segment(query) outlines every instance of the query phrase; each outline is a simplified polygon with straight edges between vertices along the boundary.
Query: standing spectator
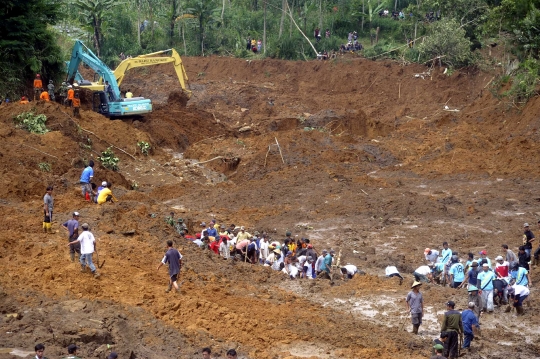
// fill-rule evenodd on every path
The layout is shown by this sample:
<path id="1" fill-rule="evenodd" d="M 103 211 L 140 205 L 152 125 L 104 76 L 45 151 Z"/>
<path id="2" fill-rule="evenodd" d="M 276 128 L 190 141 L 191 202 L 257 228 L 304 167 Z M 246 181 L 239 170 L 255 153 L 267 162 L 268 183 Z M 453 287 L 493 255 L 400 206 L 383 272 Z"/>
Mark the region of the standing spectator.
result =
<path id="1" fill-rule="evenodd" d="M 259 39 L 257 42 L 257 51 L 260 52 L 261 52 L 262 45 L 262 41 Z"/>
<path id="2" fill-rule="evenodd" d="M 315 28 L 314 32 L 314 36 L 316 41 L 319 42 L 321 38 L 320 31 L 319 27 Z"/>
<path id="3" fill-rule="evenodd" d="M 226 236 L 221 236 L 221 242 L 219 246 L 219 253 L 223 258 L 224 259 L 229 259 L 230 257 L 230 251 L 229 246 L 227 242 L 228 241 L 228 237 Z"/>
<path id="4" fill-rule="evenodd" d="M 326 29 L 325 36 L 326 38 L 330 38 L 330 36 L 331 34 L 329 29 Z"/>
<path id="5" fill-rule="evenodd" d="M 80 103 L 79 93 L 76 93 L 72 101 L 73 111 L 73 116 L 77 118 L 81 117 L 80 116 L 80 109 L 81 101 Z"/>
<path id="6" fill-rule="evenodd" d="M 246 50 L 251 51 L 251 37 L 247 36 L 249 37 L 247 39 Z"/>
<path id="7" fill-rule="evenodd" d="M 530 260 L 530 256 L 527 252 L 525 246 L 520 246 L 519 249 L 518 256 L 518 260 L 519 266 L 524 268 L 528 270 L 530 269 L 529 264 Z"/>
<path id="8" fill-rule="evenodd" d="M 34 93 L 34 101 L 36 101 L 36 98 L 39 98 L 41 93 L 41 90 L 43 86 L 40 74 L 36 74 L 36 78 L 35 78 L 33 83 Z"/>
<path id="9" fill-rule="evenodd" d="M 97 273 L 95 265 L 93 264 L 92 257 L 93 253 L 96 249 L 96 243 L 95 238 L 89 230 L 89 225 L 85 222 L 82 226 L 83 231 L 75 241 L 68 243 L 68 246 L 77 243 L 75 242 L 80 242 L 81 250 L 81 255 L 80 259 L 81 267 L 81 272 L 85 272 L 86 266 L 87 264 L 95 278 L 97 278 L 101 275 Z"/>
<path id="10" fill-rule="evenodd" d="M 47 86 L 48 94 L 51 101 L 55 101 L 55 96 L 54 91 L 55 93 L 55 87 L 53 83 L 53 80 L 49 80 L 49 84 Z"/>
<path id="11" fill-rule="evenodd" d="M 449 359 L 458 359 L 458 347 L 459 349 L 458 335 L 463 335 L 463 326 L 461 313 L 454 309 L 456 304 L 452 301 L 448 301 L 446 305 L 447 305 L 447 312 L 445 312 L 443 321 L 441 329 L 442 332 L 446 331 L 448 334 L 448 339 L 445 343 L 445 348 L 444 355 Z"/>
<path id="12" fill-rule="evenodd" d="M 173 242 L 168 239 L 167 244 L 168 249 L 164 256 L 162 260 L 157 267 L 158 272 L 162 265 L 167 264 L 169 265 L 169 277 L 170 275 L 169 284 L 166 293 L 170 292 L 173 286 L 178 294 L 179 292 L 179 288 L 177 282 L 178 276 L 182 266 L 182 255 L 177 249 L 173 248 Z"/>
<path id="13" fill-rule="evenodd" d="M 51 234 L 52 234 L 51 223 L 52 225 L 53 218 L 53 214 L 54 200 L 52 196 L 53 187 L 49 185 L 46 189 L 46 193 L 43 198 L 44 204 L 44 215 L 43 228 L 44 232 Z"/>
<path id="14" fill-rule="evenodd" d="M 38 359 L 47 359 L 44 355 L 45 346 L 44 345 L 40 343 L 35 346 L 35 351 L 36 355 L 35 358 Z"/>
<path id="15" fill-rule="evenodd" d="M 505 251 L 506 255 L 505 255 L 507 263 L 517 262 L 518 260 L 517 256 L 515 254 L 512 250 L 509 250 L 509 248 L 507 244 L 503 244 L 502 247 L 503 251 Z"/>
<path id="16" fill-rule="evenodd" d="M 66 105 L 71 108 L 75 93 L 75 92 L 71 84 L 66 87 L 68 88 L 67 91 Z"/>
<path id="17" fill-rule="evenodd" d="M 451 266 L 449 271 L 450 277 L 450 281 L 452 288 L 456 288 L 461 287 L 462 282 L 465 280 L 465 273 L 463 265 L 459 262 L 459 260 L 457 256 L 452 256 L 452 261 L 454 262 Z"/>
<path id="18" fill-rule="evenodd" d="M 423 311 L 423 297 L 419 290 L 422 284 L 418 281 L 416 281 L 412 284 L 411 289 L 406 298 L 407 311 L 411 314 L 411 320 L 413 327 L 412 334 L 418 334 L 419 327 L 422 323 Z"/>
<path id="19" fill-rule="evenodd" d="M 90 160 L 87 167 L 84 169 L 81 175 L 80 180 L 81 187 L 83 198 L 84 196 L 87 201 L 93 201 L 92 199 L 93 193 L 91 185 L 91 182 L 93 178 L 94 172 L 93 168 L 94 166 L 94 161 Z"/>
<path id="20" fill-rule="evenodd" d="M 478 274 L 477 279 L 477 283 L 476 287 L 478 288 L 480 293 L 482 297 L 482 306 L 484 310 L 491 313 L 494 309 L 493 302 L 493 281 L 495 280 L 495 276 L 494 272 L 490 270 L 488 263 L 483 263 L 482 268 L 483 271 Z"/>
<path id="21" fill-rule="evenodd" d="M 479 328 L 479 324 L 476 316 L 474 312 L 475 304 L 476 303 L 470 302 L 468 304 L 468 309 L 463 311 L 461 315 L 462 317 L 464 340 L 462 345 L 462 349 L 470 349 L 471 342 L 474 338 L 474 332 L 473 328 Z"/>
<path id="22" fill-rule="evenodd" d="M 525 247 L 525 251 L 529 257 L 530 257 L 532 249 L 532 242 L 535 241 L 535 237 L 533 233 L 530 229 L 528 223 L 524 223 L 524 225 L 523 246 Z"/>
<path id="23" fill-rule="evenodd" d="M 79 213 L 74 211 L 72 219 L 65 222 L 62 226 L 64 229 L 68 231 L 68 243 L 75 241 L 78 237 L 79 233 L 78 234 L 79 221 L 78 223 L 79 217 Z M 80 246 L 80 242 L 76 242 L 75 244 L 70 245 L 70 258 L 73 263 L 75 259 L 75 252 L 79 254 L 79 258 L 81 254 Z"/>
<path id="24" fill-rule="evenodd" d="M 260 243 L 259 248 L 260 246 L 260 262 L 264 264 L 269 254 L 269 245 L 268 241 L 267 236 L 266 234 L 263 234 Z"/>

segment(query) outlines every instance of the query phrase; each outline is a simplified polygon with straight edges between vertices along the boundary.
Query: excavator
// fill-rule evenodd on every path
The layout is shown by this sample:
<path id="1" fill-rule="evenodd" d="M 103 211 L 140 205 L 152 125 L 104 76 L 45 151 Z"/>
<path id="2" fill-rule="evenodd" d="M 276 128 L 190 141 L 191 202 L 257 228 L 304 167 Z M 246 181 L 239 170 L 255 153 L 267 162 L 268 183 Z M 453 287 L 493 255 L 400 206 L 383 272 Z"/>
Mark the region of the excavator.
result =
<path id="1" fill-rule="evenodd" d="M 172 63 L 179 80 L 182 89 L 188 99 L 191 97 L 191 91 L 186 88 L 188 78 L 180 56 L 174 49 L 165 50 L 126 59 L 122 61 L 113 72 L 103 63 L 81 42 L 77 40 L 72 53 L 72 60 L 68 65 L 68 82 L 77 81 L 80 87 L 89 90 L 94 91 L 94 110 L 108 116 L 125 116 L 142 114 L 147 113 L 152 111 L 152 105 L 150 100 L 140 97 L 129 99 L 120 99 L 120 92 L 119 88 L 124 78 L 127 71 L 133 68 L 149 66 L 161 64 Z M 116 106 L 111 106 L 110 100 L 107 107 L 103 101 L 111 98 L 104 93 L 104 81 L 108 81 L 115 93 L 115 97 L 124 103 L 124 107 L 120 106 L 121 113 L 118 113 Z M 89 66 L 96 72 L 97 81 L 91 82 L 83 79 L 77 69 L 81 61 Z M 170 52 L 170 56 L 157 56 Z M 86 49 L 85 54 L 80 54 L 84 47 Z M 98 61 L 98 66 L 92 64 Z M 132 102 L 137 106 L 130 106 Z M 112 76 L 115 81 L 110 81 Z M 76 59 L 81 58 L 80 62 Z"/>

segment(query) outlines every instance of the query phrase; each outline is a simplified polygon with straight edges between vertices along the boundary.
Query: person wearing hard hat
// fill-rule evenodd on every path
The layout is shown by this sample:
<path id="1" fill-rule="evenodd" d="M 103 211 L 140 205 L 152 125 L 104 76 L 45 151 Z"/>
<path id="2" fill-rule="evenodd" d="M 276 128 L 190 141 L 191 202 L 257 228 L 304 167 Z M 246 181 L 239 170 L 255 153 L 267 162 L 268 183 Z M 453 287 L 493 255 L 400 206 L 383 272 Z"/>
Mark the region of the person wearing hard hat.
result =
<path id="1" fill-rule="evenodd" d="M 34 93 L 34 101 L 38 98 L 40 97 L 42 87 L 43 87 L 42 81 L 40 75 L 41 74 L 36 74 L 36 76 L 33 83 Z"/>
<path id="2" fill-rule="evenodd" d="M 407 294 L 406 301 L 407 311 L 411 316 L 411 320 L 413 327 L 412 334 L 418 334 L 419 327 L 422 323 L 423 311 L 423 297 L 420 291 L 421 282 L 415 280 L 411 287 L 412 290 Z"/>
<path id="3" fill-rule="evenodd" d="M 68 87 L 67 93 L 66 104 L 69 108 L 70 107 L 72 106 L 72 102 L 74 98 L 75 92 L 73 89 L 74 88 L 70 85 L 66 86 Z"/>

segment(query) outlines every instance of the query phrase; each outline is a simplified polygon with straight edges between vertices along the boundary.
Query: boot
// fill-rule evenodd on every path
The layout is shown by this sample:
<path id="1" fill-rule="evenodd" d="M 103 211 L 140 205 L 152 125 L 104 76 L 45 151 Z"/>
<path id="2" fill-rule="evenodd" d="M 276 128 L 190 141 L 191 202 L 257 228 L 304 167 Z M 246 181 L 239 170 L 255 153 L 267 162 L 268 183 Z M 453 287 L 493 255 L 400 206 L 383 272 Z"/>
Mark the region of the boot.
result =
<path id="1" fill-rule="evenodd" d="M 81 264 L 81 272 L 84 273 L 86 268 L 86 266 Z"/>
<path id="2" fill-rule="evenodd" d="M 420 325 L 413 325 L 413 328 L 412 333 L 417 335 L 418 334 L 419 326 Z"/>
<path id="3" fill-rule="evenodd" d="M 53 233 L 51 227 L 51 223 L 46 223 L 46 229 L 48 234 L 52 234 Z"/>
<path id="4" fill-rule="evenodd" d="M 97 271 L 93 271 L 92 273 L 94 277 L 95 278 L 101 277 L 100 276 L 100 275 Z"/>
<path id="5" fill-rule="evenodd" d="M 46 227 L 47 223 L 45 222 L 42 223 L 43 229 L 43 233 L 47 233 L 47 225 Z"/>
<path id="6" fill-rule="evenodd" d="M 75 253 L 71 252 L 73 253 L 70 253 L 70 257 L 72 262 L 74 262 L 75 258 Z"/>
<path id="7" fill-rule="evenodd" d="M 524 314 L 524 310 L 522 306 L 518 306 L 520 307 L 516 307 L 517 315 L 519 316 Z"/>

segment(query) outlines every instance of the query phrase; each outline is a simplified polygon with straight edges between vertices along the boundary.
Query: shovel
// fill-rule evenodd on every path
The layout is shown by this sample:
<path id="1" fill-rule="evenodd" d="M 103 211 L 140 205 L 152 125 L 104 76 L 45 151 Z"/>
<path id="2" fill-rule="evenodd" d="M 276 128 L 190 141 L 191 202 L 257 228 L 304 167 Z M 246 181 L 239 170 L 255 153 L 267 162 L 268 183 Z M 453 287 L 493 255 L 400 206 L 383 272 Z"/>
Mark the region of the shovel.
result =
<path id="1" fill-rule="evenodd" d="M 99 258 L 99 254 L 97 250 L 96 251 L 97 260 L 98 268 L 100 269 L 102 268 L 105 262 L 105 260 L 100 264 Z"/>

